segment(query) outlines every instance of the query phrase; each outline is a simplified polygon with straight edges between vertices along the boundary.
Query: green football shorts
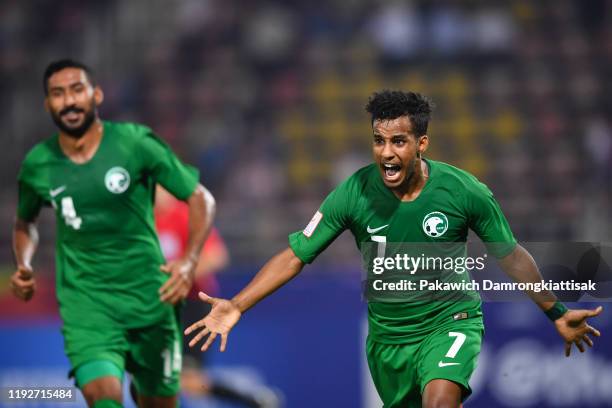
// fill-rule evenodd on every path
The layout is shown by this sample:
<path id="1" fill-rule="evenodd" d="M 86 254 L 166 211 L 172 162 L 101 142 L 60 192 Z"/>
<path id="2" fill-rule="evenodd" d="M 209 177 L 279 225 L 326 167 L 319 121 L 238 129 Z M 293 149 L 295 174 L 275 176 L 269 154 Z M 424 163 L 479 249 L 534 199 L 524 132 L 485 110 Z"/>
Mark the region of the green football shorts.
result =
<path id="1" fill-rule="evenodd" d="M 114 376 L 122 380 L 123 371 L 129 372 L 138 393 L 145 396 L 175 396 L 181 387 L 179 379 L 182 362 L 182 334 L 178 323 L 174 317 L 156 325 L 137 329 L 76 327 L 72 325 L 64 325 L 63 332 L 66 354 L 70 361 L 72 369 L 69 375 L 75 377 L 77 386 L 81 388 L 90 381 L 106 376 Z"/>
<path id="2" fill-rule="evenodd" d="M 418 343 L 408 344 L 384 344 L 367 339 L 366 348 L 368 364 L 375 386 L 386 408 L 407 407 L 421 407 L 422 395 L 427 384 L 433 379 L 446 379 L 461 385 L 463 401 L 471 394 L 469 380 L 476 366 L 484 330 L 481 318 L 453 322 L 437 329 Z"/>

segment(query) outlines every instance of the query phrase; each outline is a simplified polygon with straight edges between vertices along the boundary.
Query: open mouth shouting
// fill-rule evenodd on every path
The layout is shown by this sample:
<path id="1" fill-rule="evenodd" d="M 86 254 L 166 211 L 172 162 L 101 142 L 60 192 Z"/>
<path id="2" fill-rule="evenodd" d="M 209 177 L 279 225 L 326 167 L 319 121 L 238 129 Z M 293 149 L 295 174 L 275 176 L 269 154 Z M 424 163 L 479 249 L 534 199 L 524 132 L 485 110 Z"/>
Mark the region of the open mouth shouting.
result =
<path id="1" fill-rule="evenodd" d="M 383 177 L 386 182 L 391 183 L 395 183 L 399 181 L 401 176 L 401 171 L 402 167 L 400 164 L 392 163 L 383 163 L 382 165 Z"/>

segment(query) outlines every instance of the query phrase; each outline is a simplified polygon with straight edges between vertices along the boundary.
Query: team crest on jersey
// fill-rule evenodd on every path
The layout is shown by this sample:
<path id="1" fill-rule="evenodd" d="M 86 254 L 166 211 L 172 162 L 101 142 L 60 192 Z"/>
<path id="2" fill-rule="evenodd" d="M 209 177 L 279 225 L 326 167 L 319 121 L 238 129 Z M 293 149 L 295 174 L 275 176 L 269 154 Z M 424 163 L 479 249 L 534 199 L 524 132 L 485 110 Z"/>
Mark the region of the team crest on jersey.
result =
<path id="1" fill-rule="evenodd" d="M 111 193 L 118 194 L 125 192 L 128 188 L 130 184 L 130 176 L 127 170 L 121 167 L 113 167 L 106 172 L 105 179 L 105 183 L 106 187 Z"/>
<path id="2" fill-rule="evenodd" d="M 448 227 L 448 220 L 445 214 L 437 211 L 428 214 L 424 217 L 422 225 L 423 230 L 425 234 L 431 237 L 436 238 L 441 236 L 447 231 Z"/>

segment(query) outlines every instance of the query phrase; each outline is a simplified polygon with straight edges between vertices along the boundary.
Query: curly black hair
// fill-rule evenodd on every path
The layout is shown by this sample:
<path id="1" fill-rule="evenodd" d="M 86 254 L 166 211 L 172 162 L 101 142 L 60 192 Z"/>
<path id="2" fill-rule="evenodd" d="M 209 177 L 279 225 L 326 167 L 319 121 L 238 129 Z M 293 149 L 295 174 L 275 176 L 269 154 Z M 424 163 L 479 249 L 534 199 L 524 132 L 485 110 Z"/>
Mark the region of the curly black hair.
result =
<path id="1" fill-rule="evenodd" d="M 91 68 L 84 64 L 80 62 L 70 59 L 62 59 L 51 62 L 47 67 L 44 72 L 43 79 L 43 84 L 44 94 L 48 96 L 48 81 L 51 76 L 55 73 L 60 71 L 66 68 L 77 68 L 83 70 L 92 86 L 95 86 L 95 81 L 93 72 Z"/>
<path id="2" fill-rule="evenodd" d="M 429 122 L 434 105 L 429 99 L 418 93 L 386 90 L 373 93 L 365 107 L 366 111 L 371 114 L 371 121 L 373 125 L 375 120 L 392 120 L 405 115 L 409 116 L 416 136 L 426 135 Z"/>

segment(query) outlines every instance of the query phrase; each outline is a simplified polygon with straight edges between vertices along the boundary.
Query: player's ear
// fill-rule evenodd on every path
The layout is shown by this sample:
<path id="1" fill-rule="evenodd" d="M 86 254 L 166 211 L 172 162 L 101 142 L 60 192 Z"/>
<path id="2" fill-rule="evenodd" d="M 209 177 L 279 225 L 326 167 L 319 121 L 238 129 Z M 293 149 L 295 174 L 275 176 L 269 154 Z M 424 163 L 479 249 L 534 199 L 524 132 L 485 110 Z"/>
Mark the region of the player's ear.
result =
<path id="1" fill-rule="evenodd" d="M 45 96 L 44 101 L 44 108 L 46 112 L 50 112 L 50 108 L 48 100 L 48 96 Z"/>
<path id="2" fill-rule="evenodd" d="M 104 99 L 104 94 L 102 90 L 99 86 L 96 85 L 94 88 L 94 100 L 97 106 L 101 105 Z"/>
<path id="3" fill-rule="evenodd" d="M 420 136 L 417 142 L 417 150 L 419 154 L 419 157 L 423 155 L 426 151 L 428 147 L 429 143 L 429 140 L 427 135 L 424 135 Z"/>

